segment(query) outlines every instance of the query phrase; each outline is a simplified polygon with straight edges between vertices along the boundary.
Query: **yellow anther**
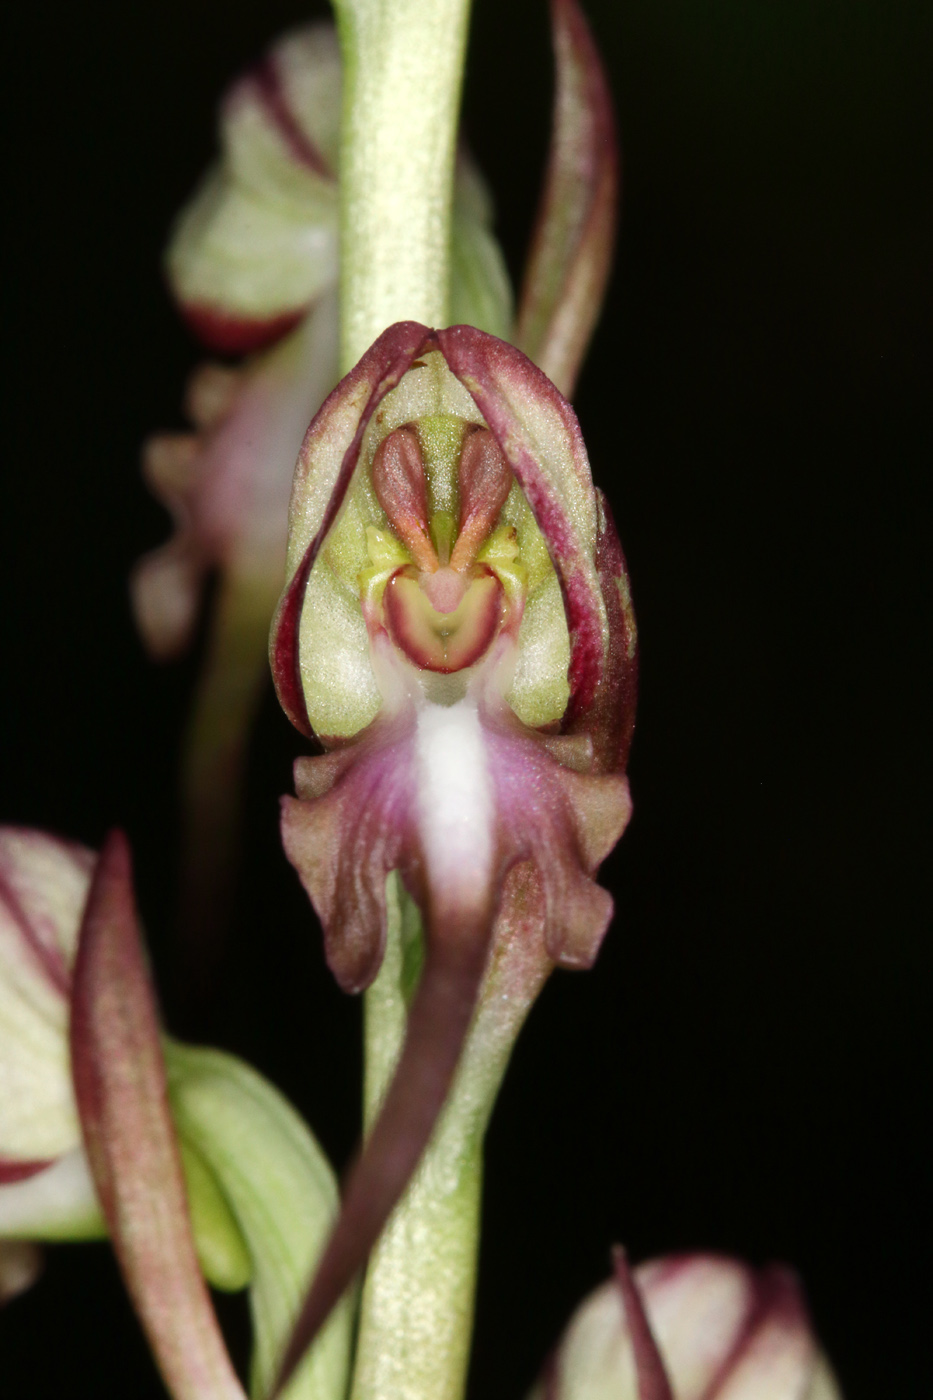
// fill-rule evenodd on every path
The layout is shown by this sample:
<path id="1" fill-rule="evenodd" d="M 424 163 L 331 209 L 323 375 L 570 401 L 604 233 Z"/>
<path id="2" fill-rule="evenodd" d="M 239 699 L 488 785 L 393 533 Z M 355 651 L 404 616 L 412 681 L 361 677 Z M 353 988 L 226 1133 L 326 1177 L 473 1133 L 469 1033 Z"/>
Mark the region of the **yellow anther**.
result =
<path id="1" fill-rule="evenodd" d="M 389 569 L 401 567 L 412 562 L 411 555 L 392 532 L 371 525 L 366 527 L 366 535 L 368 554 L 375 569 Z"/>
<path id="2" fill-rule="evenodd" d="M 392 532 L 373 526 L 366 526 L 367 549 L 372 565 L 361 570 L 358 576 L 358 584 L 362 601 L 378 605 L 389 578 L 399 569 L 411 563 L 411 555 Z"/>
<path id="3" fill-rule="evenodd" d="M 512 525 L 503 525 L 493 531 L 477 553 L 477 561 L 492 567 L 520 558 L 520 551 L 516 528 Z"/>

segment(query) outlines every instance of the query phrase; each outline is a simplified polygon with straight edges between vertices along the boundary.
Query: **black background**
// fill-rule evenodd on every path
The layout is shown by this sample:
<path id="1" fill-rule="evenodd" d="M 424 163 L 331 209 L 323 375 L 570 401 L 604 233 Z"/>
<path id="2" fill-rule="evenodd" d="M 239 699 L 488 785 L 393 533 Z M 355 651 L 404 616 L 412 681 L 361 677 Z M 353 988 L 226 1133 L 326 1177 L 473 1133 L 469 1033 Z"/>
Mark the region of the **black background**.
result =
<path id="1" fill-rule="evenodd" d="M 919 1142 L 928 966 L 918 881 L 930 818 L 919 680 L 926 535 L 920 487 L 930 471 L 931 134 L 927 103 L 932 20 L 921 0 L 668 0 L 592 0 L 589 9 L 611 72 L 625 148 L 624 215 L 615 278 L 577 401 L 596 477 L 610 495 L 630 564 L 643 644 L 640 718 L 631 768 L 636 818 L 603 872 L 619 913 L 594 972 L 553 977 L 520 1042 L 491 1129 L 472 1396 L 520 1398 L 576 1301 L 605 1275 L 610 1242 L 623 1239 L 636 1259 L 672 1249 L 715 1249 L 797 1265 L 849 1400 L 923 1396 Z M 93 0 L 83 6 L 10 6 L 3 406 L 2 816 L 99 843 L 108 825 L 125 824 L 136 846 L 141 900 L 171 1028 L 233 1049 L 256 1063 L 305 1110 L 334 1159 L 344 1163 L 357 1133 L 358 1007 L 339 996 L 322 962 L 319 935 L 276 841 L 276 804 L 300 745 L 269 695 L 253 751 L 248 842 L 228 959 L 209 1013 L 186 1017 L 173 990 L 174 762 L 196 661 L 160 670 L 146 663 L 131 627 L 124 580 L 133 559 L 167 535 L 167 520 L 138 481 L 138 443 L 152 429 L 179 426 L 181 384 L 199 353 L 179 324 L 160 281 L 159 255 L 169 221 L 213 152 L 213 106 L 225 83 L 281 29 L 308 13 L 297 0 L 246 6 L 183 0 L 109 8 Z M 105 1246 L 52 1250 L 43 1282 L 0 1317 L 3 1395 L 143 1397 L 162 1394 Z M 517 274 L 533 214 L 548 126 L 550 63 L 543 3 L 477 0 L 465 108 L 466 129 L 498 196 L 501 237 Z M 242 1304 L 222 1303 L 237 1355 L 244 1353 Z"/>

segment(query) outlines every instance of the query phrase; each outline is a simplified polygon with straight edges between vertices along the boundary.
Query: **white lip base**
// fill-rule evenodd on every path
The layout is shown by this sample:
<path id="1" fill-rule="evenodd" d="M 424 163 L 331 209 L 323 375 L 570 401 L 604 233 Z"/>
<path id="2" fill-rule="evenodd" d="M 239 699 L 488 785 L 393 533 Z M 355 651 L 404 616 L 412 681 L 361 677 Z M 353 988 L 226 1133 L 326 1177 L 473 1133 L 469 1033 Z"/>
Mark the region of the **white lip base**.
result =
<path id="1" fill-rule="evenodd" d="M 485 901 L 492 872 L 495 808 L 486 744 L 475 700 L 468 696 L 450 706 L 440 706 L 428 702 L 419 707 L 415 744 L 418 824 L 430 882 L 440 892 L 459 901 Z"/>

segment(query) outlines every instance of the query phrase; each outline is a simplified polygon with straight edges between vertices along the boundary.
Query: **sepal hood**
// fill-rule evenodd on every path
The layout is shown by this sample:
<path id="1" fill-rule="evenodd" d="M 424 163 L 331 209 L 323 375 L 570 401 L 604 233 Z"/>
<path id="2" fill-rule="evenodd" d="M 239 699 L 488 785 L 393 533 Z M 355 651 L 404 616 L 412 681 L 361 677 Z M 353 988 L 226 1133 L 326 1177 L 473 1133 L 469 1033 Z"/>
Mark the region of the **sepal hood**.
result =
<path id="1" fill-rule="evenodd" d="M 438 385 L 430 407 L 489 428 L 540 531 L 560 589 L 569 641 L 568 699 L 560 726 L 568 733 L 590 735 L 602 770 L 624 766 L 632 724 L 636 639 L 627 583 L 612 520 L 593 488 L 586 451 L 573 409 L 541 372 L 515 347 L 466 325 L 435 331 L 408 321 L 389 328 L 329 396 L 308 429 L 299 457 L 290 509 L 287 584 L 272 629 L 271 660 L 279 698 L 296 728 L 313 733 L 306 695 L 318 688 L 315 672 L 328 667 L 328 658 L 313 648 L 302 658 L 302 617 L 314 565 L 358 471 L 366 475 L 378 445 L 396 424 L 392 403 L 381 406 L 407 375 Z M 355 610 L 333 620 L 328 637 L 330 653 L 343 652 L 331 689 L 342 684 L 347 692 L 335 703 L 347 713 L 343 735 L 350 738 L 375 716 L 381 703 L 369 662 L 368 639 Z M 419 399 L 415 388 L 399 402 L 406 411 Z M 619 706 L 603 703 L 611 693 Z M 523 660 L 520 637 L 517 668 Z"/>

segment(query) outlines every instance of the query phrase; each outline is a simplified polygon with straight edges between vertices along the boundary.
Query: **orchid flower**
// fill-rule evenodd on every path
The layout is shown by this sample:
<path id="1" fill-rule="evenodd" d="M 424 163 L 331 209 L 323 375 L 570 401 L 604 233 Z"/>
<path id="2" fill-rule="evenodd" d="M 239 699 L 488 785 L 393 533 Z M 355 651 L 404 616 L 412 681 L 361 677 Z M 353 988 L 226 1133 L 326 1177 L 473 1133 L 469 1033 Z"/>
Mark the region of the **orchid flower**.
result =
<path id="1" fill-rule="evenodd" d="M 273 628 L 272 663 L 279 696 L 292 722 L 329 751 L 296 763 L 297 798 L 283 802 L 283 842 L 322 921 L 329 964 L 345 990 L 359 991 L 374 980 L 384 951 L 387 879 L 397 870 L 424 923 L 424 964 L 411 1006 L 404 1050 L 363 1156 L 348 1182 L 339 1223 L 324 1258 L 304 1316 L 303 1343 L 317 1328 L 359 1267 L 417 1164 L 446 1095 L 496 941 L 497 919 L 512 918 L 501 891 L 513 867 L 526 867 L 540 913 L 526 934 L 548 961 L 570 967 L 591 966 L 611 916 L 612 899 L 592 881 L 597 867 L 621 834 L 632 810 L 624 770 L 634 719 L 635 629 L 623 559 L 604 498 L 594 490 L 578 423 L 567 401 L 521 351 L 467 325 L 432 332 L 418 323 L 400 323 L 386 331 L 327 399 L 301 446 L 290 513 L 288 579 Z"/>
<path id="2" fill-rule="evenodd" d="M 209 348 L 225 353 L 252 355 L 241 367 L 207 363 L 194 371 L 185 404 L 195 432 L 154 436 L 144 450 L 143 475 L 177 523 L 173 539 L 139 561 L 130 583 L 142 639 L 155 659 L 169 659 L 187 647 L 195 631 L 204 577 L 216 569 L 221 577 L 183 767 L 183 915 L 189 943 L 209 965 L 209 944 L 225 921 L 232 850 L 236 846 L 245 740 L 263 687 L 266 630 L 283 579 L 286 511 L 295 458 L 306 425 L 337 378 L 337 229 L 341 63 L 333 27 L 320 23 L 295 30 L 275 44 L 261 63 L 234 84 L 221 106 L 221 157 L 176 223 L 165 261 L 169 283 L 188 326 Z M 514 334 L 510 284 L 492 229 L 492 205 L 484 182 L 464 147 L 458 154 L 451 234 L 450 317 L 512 339 L 537 361 L 566 395 L 571 391 L 601 303 L 612 245 L 616 194 L 615 142 L 608 88 L 591 36 L 573 0 L 556 0 L 553 10 L 557 79 L 554 128 L 545 189 Z"/>
<path id="3" fill-rule="evenodd" d="M 234 1291 L 249 1285 L 254 1328 L 253 1394 L 267 1393 L 310 1266 L 320 1250 L 336 1208 L 336 1187 L 330 1168 L 301 1119 L 263 1077 L 230 1055 L 181 1045 L 162 1037 L 133 902 L 128 846 L 118 832 L 110 836 L 99 859 L 86 848 L 37 831 L 3 828 L 0 836 L 0 1298 L 24 1289 L 38 1273 L 32 1242 L 111 1236 L 128 1288 L 168 1388 L 176 1400 L 244 1399 L 213 1314 L 202 1274 L 216 1287 Z M 345 1391 L 350 1359 L 350 1312 L 341 1308 L 291 1384 L 293 1400 L 339 1400 Z"/>
<path id="4" fill-rule="evenodd" d="M 194 371 L 185 404 L 195 432 L 156 435 L 145 446 L 143 468 L 148 485 L 176 519 L 173 539 L 139 561 L 130 583 L 140 633 L 153 658 L 168 659 L 186 649 L 195 631 L 204 579 L 215 569 L 221 574 L 205 663 L 188 738 L 183 775 L 185 864 L 183 902 L 186 931 L 210 962 L 205 942 L 223 924 L 230 895 L 229 870 L 237 833 L 245 740 L 264 685 L 268 626 L 283 579 L 287 509 L 295 458 L 308 422 L 337 378 L 337 181 L 341 79 L 340 57 L 333 26 L 318 23 L 295 30 L 275 44 L 262 62 L 233 85 L 221 107 L 222 155 L 176 223 L 166 257 L 166 274 L 183 316 L 199 339 L 215 351 L 251 356 L 238 368 L 209 363 Z M 501 255 L 490 231 L 492 206 L 480 176 L 465 152 L 460 158 L 455 222 L 455 290 L 461 315 L 497 332 L 508 329 L 512 297 Z"/>
<path id="5" fill-rule="evenodd" d="M 840 1400 L 840 1392 L 828 1363 L 813 1336 L 799 1282 L 790 1270 L 776 1265 L 757 1272 L 741 1261 L 713 1255 L 673 1256 L 650 1261 L 630 1271 L 623 1252 L 617 1250 L 615 1276 L 581 1304 L 528 1400 L 695 1400 Z"/>

